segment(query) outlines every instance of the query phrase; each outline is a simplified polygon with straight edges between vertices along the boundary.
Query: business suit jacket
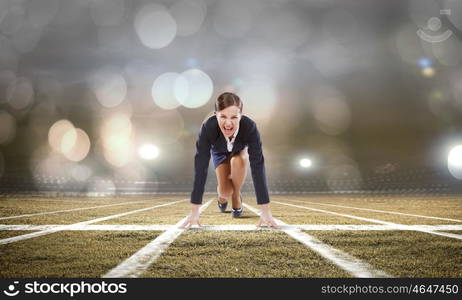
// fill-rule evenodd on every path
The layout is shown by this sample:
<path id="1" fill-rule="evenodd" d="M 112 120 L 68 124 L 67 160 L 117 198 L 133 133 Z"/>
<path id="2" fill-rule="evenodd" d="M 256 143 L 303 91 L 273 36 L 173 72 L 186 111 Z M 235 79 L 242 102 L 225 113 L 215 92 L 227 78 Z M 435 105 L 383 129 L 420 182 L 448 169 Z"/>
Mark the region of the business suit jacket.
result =
<path id="1" fill-rule="evenodd" d="M 196 144 L 196 152 L 194 162 L 194 169 L 195 173 L 193 190 L 191 194 L 191 203 L 201 204 L 208 171 L 209 162 L 212 155 L 215 168 L 228 157 L 233 154 L 242 150 L 248 145 L 248 151 L 252 177 L 258 205 L 261 204 L 269 203 L 269 195 L 267 186 L 262 145 L 259 132 L 254 121 L 248 117 L 243 115 L 240 120 L 238 133 L 234 142 L 232 151 L 228 153 L 226 139 L 219 127 L 216 116 L 209 117 L 202 125 Z"/>

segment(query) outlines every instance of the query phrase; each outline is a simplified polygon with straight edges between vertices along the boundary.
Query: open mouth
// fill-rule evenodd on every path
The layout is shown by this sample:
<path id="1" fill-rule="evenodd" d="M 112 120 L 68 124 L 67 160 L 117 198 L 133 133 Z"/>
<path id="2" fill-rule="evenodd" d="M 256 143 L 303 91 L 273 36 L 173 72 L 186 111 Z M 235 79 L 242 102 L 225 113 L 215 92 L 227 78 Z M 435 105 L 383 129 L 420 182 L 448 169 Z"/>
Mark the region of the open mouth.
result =
<path id="1" fill-rule="evenodd" d="M 227 135 L 231 135 L 234 131 L 234 130 L 233 126 L 232 128 L 222 128 L 224 129 L 224 133 Z"/>

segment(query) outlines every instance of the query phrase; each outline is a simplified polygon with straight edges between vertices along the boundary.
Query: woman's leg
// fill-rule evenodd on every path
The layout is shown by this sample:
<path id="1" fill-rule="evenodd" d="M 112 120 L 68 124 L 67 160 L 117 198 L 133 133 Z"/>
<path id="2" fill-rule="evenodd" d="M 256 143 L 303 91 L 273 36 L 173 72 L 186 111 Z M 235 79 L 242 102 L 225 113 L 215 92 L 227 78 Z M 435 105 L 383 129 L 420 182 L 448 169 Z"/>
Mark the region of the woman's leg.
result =
<path id="1" fill-rule="evenodd" d="M 219 199 L 218 200 L 222 203 L 223 203 L 227 202 L 229 198 L 233 195 L 233 186 L 230 177 L 231 170 L 230 165 L 230 163 L 229 158 L 215 168 L 216 172 L 218 186 L 217 184 L 217 191 Z"/>
<path id="2" fill-rule="evenodd" d="M 248 155 L 247 148 L 245 148 L 236 154 L 230 159 L 231 173 L 231 180 L 233 188 L 232 199 L 232 205 L 234 209 L 241 208 L 240 193 L 243 184 L 247 173 L 248 165 Z"/>

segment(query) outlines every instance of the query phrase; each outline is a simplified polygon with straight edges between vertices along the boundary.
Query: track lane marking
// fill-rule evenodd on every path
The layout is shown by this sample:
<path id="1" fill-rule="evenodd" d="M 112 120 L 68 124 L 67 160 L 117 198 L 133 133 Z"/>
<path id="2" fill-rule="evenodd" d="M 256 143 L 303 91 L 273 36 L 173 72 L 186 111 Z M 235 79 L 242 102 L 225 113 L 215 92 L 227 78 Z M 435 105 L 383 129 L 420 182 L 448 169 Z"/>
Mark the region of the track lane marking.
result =
<path id="1" fill-rule="evenodd" d="M 337 230 L 360 231 L 384 231 L 397 230 L 394 226 L 386 225 L 356 225 L 334 224 L 321 225 L 313 224 L 295 224 L 291 225 L 282 225 L 280 229 L 297 229 L 315 231 L 333 231 Z M 144 225 L 112 224 L 80 225 L 65 229 L 73 231 L 165 231 L 174 227 L 175 225 L 158 224 Z M 231 231 L 247 231 L 268 230 L 265 227 L 257 228 L 253 225 L 247 224 L 242 225 L 236 224 L 223 224 L 219 225 L 204 225 L 198 228 L 191 228 L 191 230 Z M 55 224 L 41 225 L 0 225 L 0 231 L 38 231 L 61 227 L 65 227 L 66 225 Z M 408 225 L 408 229 L 397 229 L 406 231 L 423 230 L 432 230 L 436 231 L 455 230 L 462 230 L 462 225 L 446 225 Z"/>
<path id="2" fill-rule="evenodd" d="M 102 278 L 136 278 L 142 275 L 170 245 L 177 238 L 187 229 L 179 228 L 185 221 L 187 217 L 184 217 L 168 230 L 164 232 L 134 254 L 102 276 Z M 210 200 L 200 207 L 199 213 L 201 214 L 210 204 L 213 200 Z"/>
<path id="3" fill-rule="evenodd" d="M 286 199 L 286 201 L 290 201 L 309 204 L 322 205 L 336 207 L 354 209 L 368 211 L 383 213 L 402 215 L 415 217 L 424 218 L 435 219 L 440 220 L 457 222 L 462 223 L 462 220 L 439 217 L 421 215 L 404 213 L 400 212 L 393 211 L 389 211 L 373 209 L 356 207 L 346 206 L 327 203 L 309 202 L 301 200 L 296 200 Z"/>
<path id="4" fill-rule="evenodd" d="M 283 205 L 315 211 L 344 217 L 354 219 L 360 220 L 372 223 L 376 223 L 384 225 L 388 225 L 398 230 L 413 230 L 407 225 L 394 223 L 370 218 L 360 217 L 352 215 L 339 213 L 321 209 L 318 209 L 310 207 L 291 204 L 273 200 L 272 202 Z M 462 235 L 458 234 L 449 233 L 443 232 L 438 232 L 430 230 L 414 228 L 414 231 L 422 232 L 431 234 L 436 235 L 462 240 Z"/>
<path id="5" fill-rule="evenodd" d="M 303 232 L 299 229 L 285 229 L 281 228 L 282 231 L 303 244 L 329 261 L 356 277 L 374 278 L 383 277 L 393 277 L 382 270 L 378 270 L 368 263 L 350 255 L 340 250 L 328 245 L 308 234 Z M 258 210 L 245 203 L 243 205 L 257 215 L 261 214 Z M 286 226 L 287 224 L 278 219 L 274 218 L 278 225 Z"/>
<path id="6" fill-rule="evenodd" d="M 157 208 L 171 205 L 179 203 L 189 199 L 183 199 L 181 200 L 175 201 L 167 203 L 145 208 L 126 212 L 108 216 L 90 220 L 62 226 L 61 227 L 53 228 L 48 229 L 37 232 L 21 235 L 9 238 L 1 239 L 0 241 L 0 245 L 7 244 L 15 242 L 33 238 L 49 234 L 65 230 L 72 230 L 73 227 L 77 227 L 82 225 L 86 225 L 90 224 L 104 221 L 120 217 L 153 209 Z"/>
<path id="7" fill-rule="evenodd" d="M 55 214 L 60 213 L 76 211 L 84 210 L 107 207 L 123 205 L 131 204 L 144 203 L 150 202 L 152 201 L 145 200 L 143 201 L 136 201 L 126 202 L 114 204 L 110 204 L 97 206 L 78 208 L 62 210 L 44 212 L 34 213 L 19 215 L 3 217 L 0 217 L 0 220 L 4 220 L 18 218 L 29 217 L 41 215 Z M 166 199 L 164 198 L 159 198 L 162 199 Z"/>

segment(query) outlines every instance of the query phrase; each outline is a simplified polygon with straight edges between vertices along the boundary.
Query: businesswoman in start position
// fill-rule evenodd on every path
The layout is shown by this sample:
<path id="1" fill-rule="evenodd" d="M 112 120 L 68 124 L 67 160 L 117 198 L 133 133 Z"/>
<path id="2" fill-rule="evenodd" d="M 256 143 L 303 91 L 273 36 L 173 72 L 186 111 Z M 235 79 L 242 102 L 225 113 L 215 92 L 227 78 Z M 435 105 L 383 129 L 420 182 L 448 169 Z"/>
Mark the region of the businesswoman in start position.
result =
<path id="1" fill-rule="evenodd" d="M 196 144 L 194 185 L 191 195 L 192 211 L 181 227 L 186 228 L 196 224 L 200 226 L 199 217 L 199 208 L 202 201 L 211 152 L 216 172 L 218 184 L 217 188 L 218 196 L 218 206 L 221 212 L 225 212 L 229 201 L 233 202 L 231 215 L 236 218 L 241 217 L 243 212 L 240 192 L 247 173 L 247 164 L 249 160 L 257 201 L 261 210 L 260 219 L 257 226 L 265 224 L 271 227 L 278 227 L 272 216 L 269 205 L 270 200 L 266 180 L 263 151 L 259 133 L 255 122 L 248 117 L 242 114 L 243 105 L 239 97 L 233 93 L 225 92 L 218 97 L 215 104 L 215 115 L 207 119 L 202 125 Z"/>

